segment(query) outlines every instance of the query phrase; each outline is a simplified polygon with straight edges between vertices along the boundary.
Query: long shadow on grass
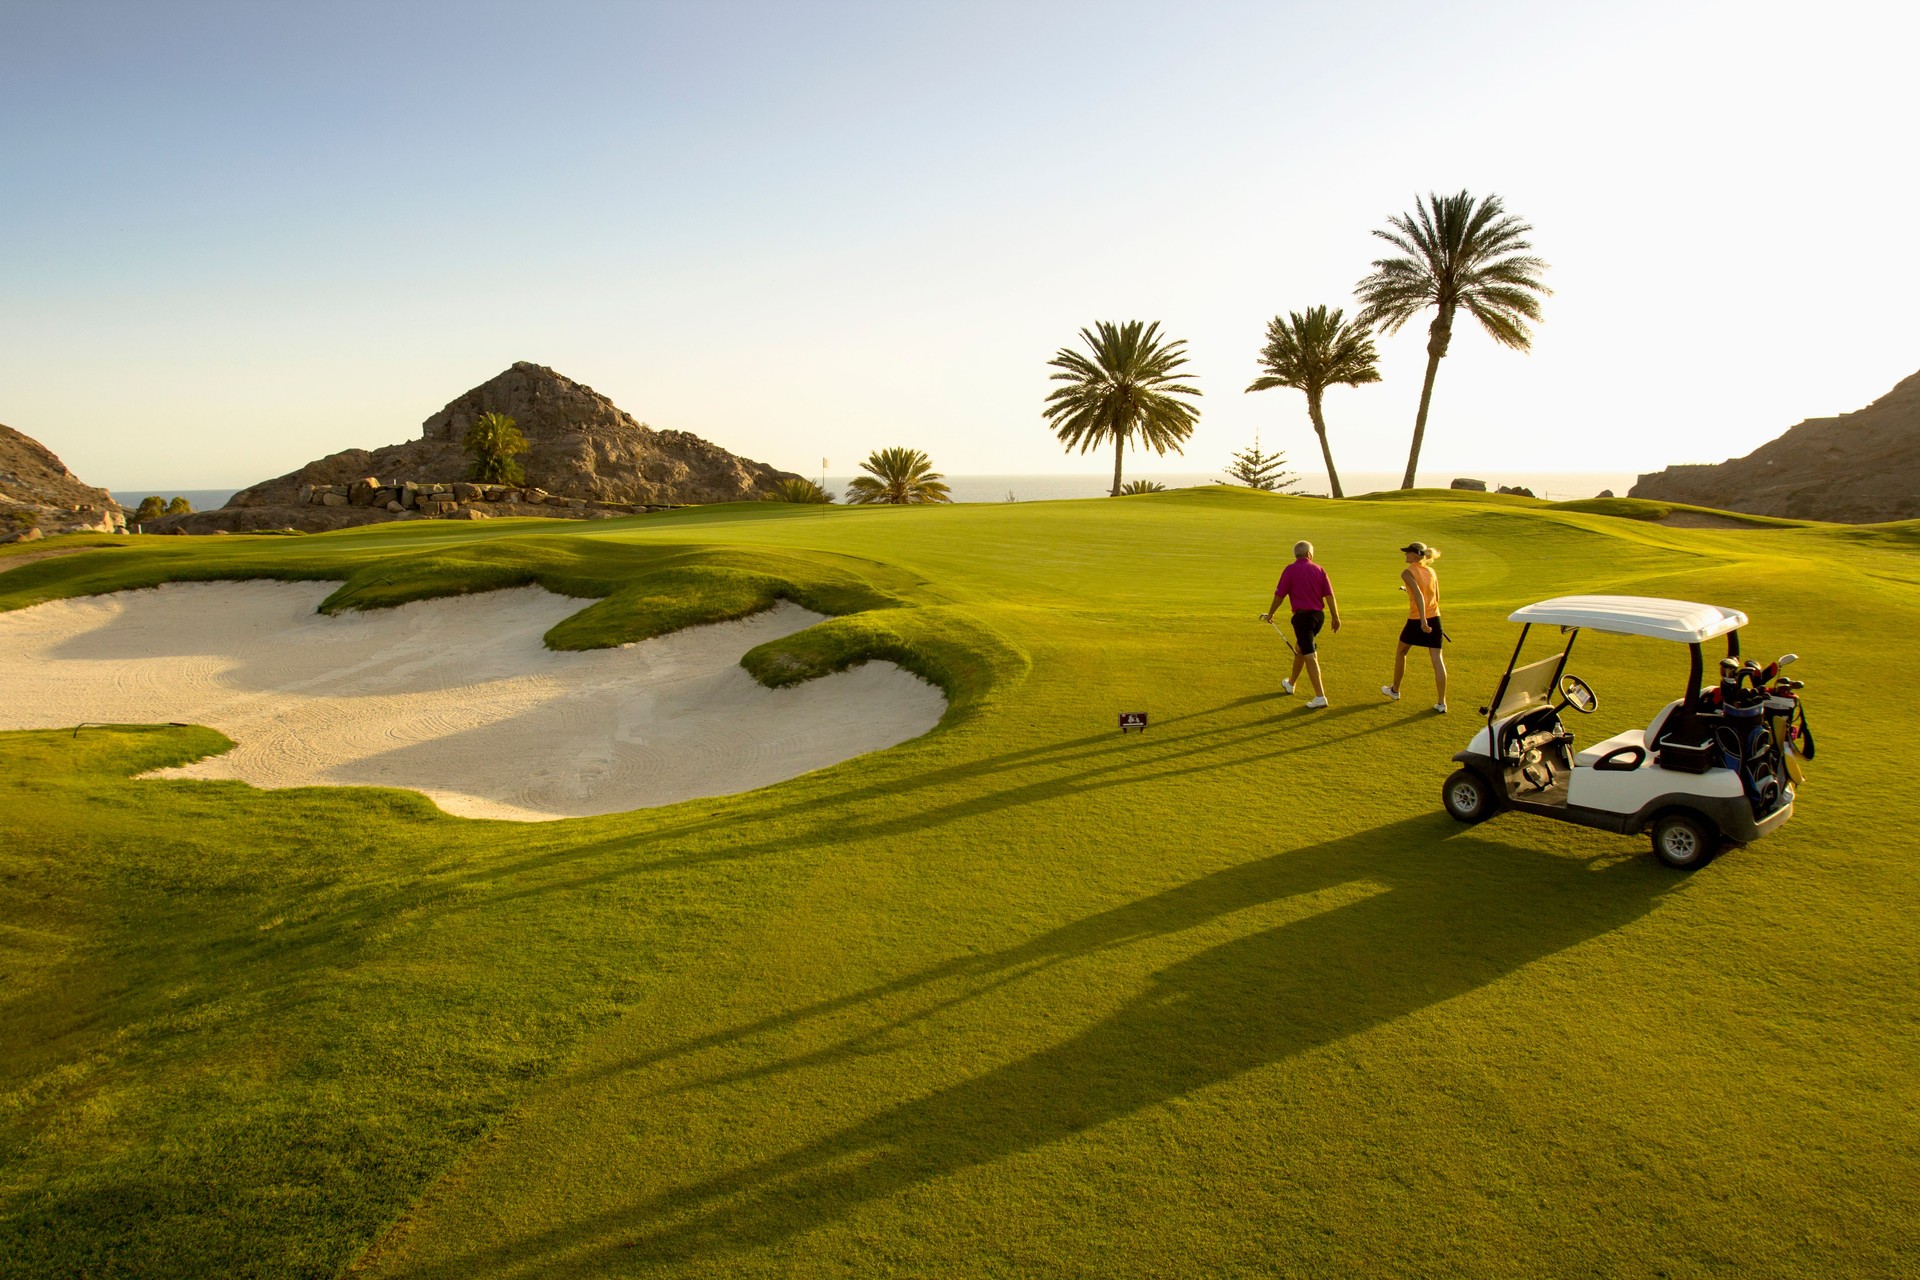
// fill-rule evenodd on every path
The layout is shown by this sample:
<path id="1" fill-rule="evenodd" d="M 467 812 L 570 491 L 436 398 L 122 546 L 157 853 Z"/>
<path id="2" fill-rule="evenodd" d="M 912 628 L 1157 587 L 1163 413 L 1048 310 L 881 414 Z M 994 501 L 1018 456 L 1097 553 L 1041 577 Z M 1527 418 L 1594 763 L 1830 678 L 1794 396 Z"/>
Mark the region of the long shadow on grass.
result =
<path id="1" fill-rule="evenodd" d="M 698 851 L 672 849 L 674 841 L 740 829 L 741 819 L 730 810 L 641 835 L 549 849 L 448 876 L 440 885 L 563 869 L 558 878 L 543 878 L 516 889 L 499 889 L 488 896 L 490 905 L 563 889 L 582 889 L 645 874 L 808 850 L 827 840 L 838 843 L 896 838 L 1021 806 L 1222 769 L 1264 764 L 1335 745 L 1324 736 L 1292 737 L 1303 728 L 1367 711 L 1380 715 L 1389 709 L 1352 707 L 1319 714 L 1302 713 L 1299 725 L 1278 727 L 1266 721 L 1233 725 L 1166 739 L 1129 751 L 1104 747 L 1080 749 L 1083 740 L 1059 745 L 1077 749 L 1036 761 L 1037 752 L 1022 752 L 1029 770 L 1075 765 L 1096 757 L 1101 763 L 1010 787 L 976 793 L 948 803 L 902 808 L 902 795 L 934 785 L 925 774 L 858 787 L 753 814 L 756 822 L 802 813 L 818 814 L 818 823 L 770 840 L 723 843 Z M 935 771 L 945 783 L 966 783 L 1006 770 L 991 761 Z M 1338 738 L 1340 743 L 1401 728 L 1418 713 L 1404 712 L 1363 729 L 1348 730 Z M 605 855 L 659 850 L 654 856 L 609 863 Z M 1261 750 L 1278 734 L 1283 745 Z M 570 875 L 571 867 L 590 868 Z"/>
<path id="2" fill-rule="evenodd" d="M 1202 950 L 1157 971 L 1144 989 L 1107 1017 L 1047 1049 L 922 1097 L 898 1103 L 821 1140 L 539 1235 L 514 1240 L 459 1261 L 464 1274 L 533 1269 L 594 1274 L 610 1266 L 702 1261 L 780 1241 L 936 1178 L 1017 1155 L 1349 1037 L 1498 981 L 1523 966 L 1607 933 L 1642 917 L 1677 882 L 1646 859 L 1590 862 L 1519 848 L 1434 815 L 1238 865 L 1071 924 L 989 956 L 965 958 L 774 1021 L 791 1024 L 863 1004 L 892 1026 L 934 1010 L 888 1011 L 912 988 L 926 988 L 935 1008 L 966 1000 L 1055 964 L 1102 964 L 1101 955 L 1171 936 L 1246 909 L 1321 894 L 1336 904 Z M 862 1056 L 864 1031 L 798 1058 L 772 1057 L 737 1077 Z M 714 1038 L 737 1041 L 769 1023 Z"/>

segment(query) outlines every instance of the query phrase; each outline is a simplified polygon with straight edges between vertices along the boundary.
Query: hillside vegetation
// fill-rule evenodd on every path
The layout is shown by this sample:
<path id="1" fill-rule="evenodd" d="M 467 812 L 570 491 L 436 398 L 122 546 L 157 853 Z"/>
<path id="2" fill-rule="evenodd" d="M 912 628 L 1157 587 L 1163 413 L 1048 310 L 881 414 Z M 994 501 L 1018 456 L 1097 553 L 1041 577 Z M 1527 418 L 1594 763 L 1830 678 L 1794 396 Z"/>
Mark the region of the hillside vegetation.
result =
<path id="1" fill-rule="evenodd" d="M 0 608 L 171 580 L 271 577 L 340 581 L 330 611 L 536 582 L 582 603 L 547 639 L 558 648 L 615 644 L 796 599 L 835 618 L 747 656 L 750 671 L 775 684 L 883 656 L 943 684 L 953 707 L 932 735 L 761 791 L 644 812 L 527 826 L 451 818 L 412 792 L 137 780 L 132 775 L 226 749 L 207 728 L 140 726 L 0 733 L 0 1276 L 524 1276 L 1907 1275 L 1920 1269 L 1913 1236 L 1917 836 L 1893 774 L 1910 700 L 1883 687 L 1920 620 L 1920 543 L 1910 526 L 1674 528 L 1638 509 L 1425 494 L 1343 503 L 1214 489 L 1078 502 L 882 508 L 742 504 L 605 522 L 421 522 L 294 538 L 155 539 L 0 567 Z M 1513 645 L 1512 608 L 1554 594 L 1604 591 L 1701 598 L 1747 610 L 1749 653 L 1797 651 L 1821 751 L 1793 822 L 1688 876 L 1656 865 L 1642 842 L 1510 815 L 1467 829 L 1441 814 L 1437 793 Z M 1288 650 L 1258 618 L 1294 539 L 1314 540 L 1340 594 L 1346 627 L 1323 642 L 1333 708 L 1278 694 Z M 1438 544 L 1455 714 L 1429 713 L 1421 663 L 1401 704 L 1380 699 L 1401 617 L 1399 545 Z M 1600 695 L 1583 742 L 1645 722 L 1685 681 L 1682 648 L 1583 634 L 1572 666 Z M 1148 710 L 1148 732 L 1120 737 L 1116 713 Z"/>

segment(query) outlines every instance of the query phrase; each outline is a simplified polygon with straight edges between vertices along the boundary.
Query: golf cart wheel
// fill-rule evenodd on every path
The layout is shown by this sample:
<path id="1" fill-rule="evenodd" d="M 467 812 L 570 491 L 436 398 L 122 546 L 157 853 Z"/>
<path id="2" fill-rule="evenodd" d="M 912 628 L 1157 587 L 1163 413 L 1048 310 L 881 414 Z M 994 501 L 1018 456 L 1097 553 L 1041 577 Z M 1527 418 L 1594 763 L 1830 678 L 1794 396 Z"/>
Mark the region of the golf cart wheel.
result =
<path id="1" fill-rule="evenodd" d="M 1452 774 L 1443 785 L 1443 805 L 1447 813 L 1459 822 L 1471 824 L 1479 822 L 1491 816 L 1495 808 L 1495 799 L 1489 784 L 1475 771 L 1463 768 Z"/>
<path id="2" fill-rule="evenodd" d="M 1665 815 L 1655 823 L 1652 833 L 1652 844 L 1655 855 L 1668 867 L 1683 870 L 1693 870 L 1711 860 L 1719 850 L 1720 838 L 1717 828 L 1691 813 L 1678 812 Z"/>

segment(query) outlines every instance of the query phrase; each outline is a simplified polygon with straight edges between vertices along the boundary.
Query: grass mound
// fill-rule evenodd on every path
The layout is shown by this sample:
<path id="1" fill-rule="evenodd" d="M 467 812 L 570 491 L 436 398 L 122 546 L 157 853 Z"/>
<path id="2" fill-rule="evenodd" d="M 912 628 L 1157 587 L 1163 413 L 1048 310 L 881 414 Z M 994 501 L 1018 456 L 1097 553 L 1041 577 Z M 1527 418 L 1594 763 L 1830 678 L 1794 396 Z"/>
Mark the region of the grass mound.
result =
<path id="1" fill-rule="evenodd" d="M 605 645 L 794 598 L 833 617 L 744 659 L 773 686 L 882 656 L 943 682 L 956 711 L 926 738 L 755 793 L 536 828 L 447 818 L 413 793 L 362 789 L 283 791 L 129 776 L 224 747 L 208 730 L 127 727 L 0 734 L 0 1273 L 31 1275 L 830 1275 L 1895 1275 L 1913 1272 L 1911 1107 L 1919 845 L 1885 762 L 1908 717 L 1883 685 L 1920 613 L 1912 528 L 1686 528 L 1573 505 L 1422 494 L 1336 504 L 1211 488 L 1130 499 L 921 509 L 706 508 L 623 522 L 395 527 L 291 539 L 183 539 L 35 562 L 0 576 L 0 606 L 174 578 L 297 577 L 343 581 L 330 608 L 380 607 L 443 592 L 534 582 L 582 599 L 550 644 Z M 1638 842 L 1511 815 L 1464 829 L 1439 814 L 1437 790 L 1513 645 L 1512 608 L 1553 594 L 1612 591 L 1703 599 L 1747 610 L 1749 653 L 1799 652 L 1821 753 L 1797 815 L 1780 834 L 1684 877 L 1657 867 Z M 1314 540 L 1341 596 L 1345 628 L 1323 639 L 1334 707 L 1314 713 L 1276 691 L 1288 651 L 1256 617 L 1297 538 Z M 1424 664 L 1400 704 L 1379 698 L 1403 613 L 1397 546 L 1439 544 L 1455 715 L 1428 714 Z M 1583 634 L 1572 665 L 1601 695 L 1582 744 L 1647 721 L 1686 679 L 1677 646 Z M 1152 726 L 1122 739 L 1114 716 L 1138 709 Z"/>

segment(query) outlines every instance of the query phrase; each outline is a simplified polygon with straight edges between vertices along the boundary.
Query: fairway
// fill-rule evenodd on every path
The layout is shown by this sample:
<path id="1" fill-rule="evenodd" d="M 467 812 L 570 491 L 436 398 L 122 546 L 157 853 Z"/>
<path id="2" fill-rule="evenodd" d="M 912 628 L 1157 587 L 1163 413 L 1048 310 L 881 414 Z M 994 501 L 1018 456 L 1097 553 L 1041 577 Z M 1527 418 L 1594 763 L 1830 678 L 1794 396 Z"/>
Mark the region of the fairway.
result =
<path id="1" fill-rule="evenodd" d="M 601 648 L 794 603 L 833 618 L 748 651 L 747 670 L 776 686 L 883 659 L 942 687 L 948 708 L 933 733 L 760 790 L 619 814 L 528 825 L 448 816 L 416 792 L 131 778 L 226 751 L 222 736 L 197 726 L 60 727 L 0 733 L 0 1276 L 1248 1276 L 1903 1276 L 1920 1272 L 1920 1050 L 1915 805 L 1892 764 L 1909 754 L 1908 650 L 1920 620 L 1920 529 L 1745 521 L 1707 529 L 1654 523 L 1655 506 L 1428 494 L 1335 502 L 1208 488 L 1120 499 L 891 509 L 742 504 L 604 522 L 412 522 L 310 537 L 157 538 L 0 568 L 0 609 L 163 582 L 269 578 L 335 583 L 326 612 L 534 584 L 580 601 L 546 636 L 556 650 Z M 1682 875 L 1629 839 L 1509 814 L 1466 828 L 1443 815 L 1438 794 L 1514 646 L 1513 608 L 1584 591 L 1683 597 L 1747 611 L 1746 653 L 1795 652 L 1820 750 L 1794 818 L 1776 835 Z M 1647 721 L 1686 681 L 1683 647 L 1583 632 L 1572 663 L 1601 703 L 1571 725 L 1584 745 Z M 1331 709 L 1277 692 L 1291 655 L 1260 615 L 1295 538 L 1311 538 L 1338 591 L 1345 628 L 1322 640 Z M 1416 538 L 1440 546 L 1453 714 L 1434 715 L 1426 663 L 1415 653 L 1401 703 L 1380 698 L 1405 610 L 1397 548 Z M 1121 737 L 1116 714 L 1141 709 L 1151 727 Z"/>

